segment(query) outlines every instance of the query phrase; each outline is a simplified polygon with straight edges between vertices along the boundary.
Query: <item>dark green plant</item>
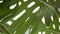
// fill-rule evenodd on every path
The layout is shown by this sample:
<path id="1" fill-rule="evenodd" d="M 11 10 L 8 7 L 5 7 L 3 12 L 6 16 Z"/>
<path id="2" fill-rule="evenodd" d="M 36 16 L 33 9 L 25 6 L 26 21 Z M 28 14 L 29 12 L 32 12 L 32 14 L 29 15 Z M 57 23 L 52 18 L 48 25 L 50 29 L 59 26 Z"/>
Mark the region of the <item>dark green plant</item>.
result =
<path id="1" fill-rule="evenodd" d="M 28 34 L 38 34 L 38 33 L 41 33 L 41 34 L 60 34 L 60 22 L 59 22 L 59 19 L 60 19 L 60 11 L 59 11 L 59 8 L 60 8 L 60 0 L 0 0 L 0 34 L 27 34 L 28 33 Z M 43 21 L 43 19 L 42 18 L 45 18 L 45 20 Z M 32 4 L 30 5 L 30 4 Z M 44 22 L 45 21 L 45 22 Z"/>

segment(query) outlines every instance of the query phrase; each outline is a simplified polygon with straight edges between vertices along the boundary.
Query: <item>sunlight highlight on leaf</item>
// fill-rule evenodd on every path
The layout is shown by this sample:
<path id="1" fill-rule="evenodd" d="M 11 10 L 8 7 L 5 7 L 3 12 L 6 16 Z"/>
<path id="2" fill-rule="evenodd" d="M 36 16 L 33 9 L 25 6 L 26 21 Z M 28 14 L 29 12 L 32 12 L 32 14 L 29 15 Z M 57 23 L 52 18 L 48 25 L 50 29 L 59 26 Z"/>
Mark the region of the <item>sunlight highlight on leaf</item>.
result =
<path id="1" fill-rule="evenodd" d="M 58 18 L 58 19 L 60 23 L 60 18 Z"/>
<path id="2" fill-rule="evenodd" d="M 46 32 L 45 31 L 41 34 L 45 34 Z"/>
<path id="3" fill-rule="evenodd" d="M 32 12 L 32 13 L 36 13 L 40 8 L 40 6 L 36 7 Z"/>
<path id="4" fill-rule="evenodd" d="M 60 24 L 59 26 L 59 31 L 60 29 Z"/>
<path id="5" fill-rule="evenodd" d="M 49 0 L 46 1 L 49 2 Z"/>
<path id="6" fill-rule="evenodd" d="M 34 1 L 32 2 L 27 6 L 28 8 L 32 7 L 35 3 Z"/>
<path id="7" fill-rule="evenodd" d="M 29 17 L 24 21 L 26 22 L 30 17 Z"/>
<path id="8" fill-rule="evenodd" d="M 55 24 L 53 24 L 53 29 L 57 29 L 55 27 Z"/>
<path id="9" fill-rule="evenodd" d="M 17 4 L 15 4 L 9 7 L 10 9 L 14 9 L 15 8 Z"/>
<path id="10" fill-rule="evenodd" d="M 16 31 L 14 31 L 14 34 L 16 34 Z"/>
<path id="11" fill-rule="evenodd" d="M 7 24 L 10 25 L 13 23 L 10 21 L 8 21 Z"/>
<path id="12" fill-rule="evenodd" d="M 58 0 L 0 0 L 0 32 L 2 32 L 4 34 L 60 34 L 60 14 L 59 16 L 60 10 L 60 6 L 59 5 L 60 1 Z M 57 5 L 58 3 L 58 7 L 55 6 Z M 58 23 L 58 21 L 59 21 L 59 22 Z M 56 4 L 56 5 L 55 5 L 55 4 Z"/>
<path id="13" fill-rule="evenodd" d="M 27 2 L 29 0 L 24 0 L 22 1 Z"/>
<path id="14" fill-rule="evenodd" d="M 22 3 L 20 2 L 18 2 L 19 7 Z"/>
<path id="15" fill-rule="evenodd" d="M 13 20 L 16 20 L 22 16 L 26 11 L 27 10 L 23 10 L 23 11 L 18 14 L 18 15 L 13 18 Z"/>
<path id="16" fill-rule="evenodd" d="M 3 3 L 3 0 L 0 0 L 0 3 Z"/>
<path id="17" fill-rule="evenodd" d="M 42 20 L 43 24 L 45 24 L 45 17 L 43 17 Z"/>
<path id="18" fill-rule="evenodd" d="M 38 32 L 38 34 L 41 34 L 41 32 Z"/>
<path id="19" fill-rule="evenodd" d="M 51 20 L 53 21 L 53 16 L 51 16 Z"/>

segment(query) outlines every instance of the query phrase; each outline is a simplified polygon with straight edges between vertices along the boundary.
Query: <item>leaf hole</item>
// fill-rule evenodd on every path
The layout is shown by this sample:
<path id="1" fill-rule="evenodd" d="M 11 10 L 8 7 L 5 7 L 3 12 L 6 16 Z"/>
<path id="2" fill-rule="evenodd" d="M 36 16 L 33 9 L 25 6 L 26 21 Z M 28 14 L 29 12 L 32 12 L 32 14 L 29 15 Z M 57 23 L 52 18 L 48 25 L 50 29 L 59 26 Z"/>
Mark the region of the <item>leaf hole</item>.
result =
<path id="1" fill-rule="evenodd" d="M 32 7 L 35 3 L 34 1 L 32 2 L 27 6 L 28 8 Z"/>
<path id="2" fill-rule="evenodd" d="M 29 34 L 29 30 L 30 29 L 26 30 L 25 34 Z"/>
<path id="3" fill-rule="evenodd" d="M 44 25 L 45 23 L 45 17 L 42 17 L 42 21 Z"/>
<path id="4" fill-rule="evenodd" d="M 34 30 L 31 28 L 32 26 L 31 24 L 30 26 L 26 31 L 24 34 L 28 34 L 32 32 L 30 31 Z"/>
<path id="5" fill-rule="evenodd" d="M 7 24 L 10 25 L 13 23 L 10 21 L 8 21 Z"/>
<path id="6" fill-rule="evenodd" d="M 16 20 L 22 16 L 26 11 L 27 10 L 23 10 L 23 11 L 18 14 L 18 15 L 13 18 L 13 20 Z"/>
<path id="7" fill-rule="evenodd" d="M 36 13 L 40 8 L 40 6 L 36 7 L 32 12 L 32 13 Z"/>
<path id="8" fill-rule="evenodd" d="M 14 9 L 15 8 L 17 4 L 15 4 L 11 6 L 10 5 L 9 9 Z"/>

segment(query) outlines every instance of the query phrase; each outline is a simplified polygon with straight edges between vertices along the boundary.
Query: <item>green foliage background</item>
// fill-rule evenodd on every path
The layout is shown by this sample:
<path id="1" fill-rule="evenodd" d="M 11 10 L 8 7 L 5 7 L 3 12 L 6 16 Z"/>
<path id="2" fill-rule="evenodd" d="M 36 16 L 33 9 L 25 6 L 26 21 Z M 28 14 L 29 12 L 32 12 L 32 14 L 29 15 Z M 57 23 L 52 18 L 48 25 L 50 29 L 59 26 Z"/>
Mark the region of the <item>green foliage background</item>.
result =
<path id="1" fill-rule="evenodd" d="M 46 1 L 48 0 L 29 0 L 26 2 L 25 2 L 22 0 L 3 0 L 3 2 L 4 3 L 0 3 L 0 34 L 24 34 L 28 28 L 29 30 L 29 34 L 38 34 L 38 32 L 42 32 L 41 33 L 45 32 L 45 34 L 52 34 L 50 33 L 56 34 L 60 34 L 60 30 L 59 29 L 60 23 L 58 19 L 59 17 L 60 19 L 60 11 L 59 13 L 58 8 L 60 8 L 60 0 L 55 0 L 57 1 L 53 0 L 49 0 L 49 2 Z M 22 11 L 25 10 L 26 10 L 26 11 L 19 19 L 15 20 L 12 19 Z M 36 13 L 32 13 L 32 12 L 36 7 L 40 6 L 40 8 Z M 29 8 L 26 6 L 30 5 L 28 4 L 32 2 L 35 2 L 35 5 Z M 16 4 L 17 4 L 15 8 L 14 9 L 10 9 L 8 8 L 12 5 Z M 45 17 L 45 24 L 41 21 L 42 17 Z M 10 21 L 12 22 L 12 25 L 8 25 L 7 22 Z M 19 6 L 18 2 L 19 2 L 23 3 Z M 51 16 L 53 16 L 53 21 L 51 20 Z M 29 16 L 29 18 L 25 23 L 25 21 Z M 53 27 L 53 23 L 55 26 L 55 30 Z M 0 0 L 1 2 L 2 0 Z M 32 28 L 32 32 L 31 30 Z M 31 31 L 31 32 L 30 33 L 30 31 Z"/>

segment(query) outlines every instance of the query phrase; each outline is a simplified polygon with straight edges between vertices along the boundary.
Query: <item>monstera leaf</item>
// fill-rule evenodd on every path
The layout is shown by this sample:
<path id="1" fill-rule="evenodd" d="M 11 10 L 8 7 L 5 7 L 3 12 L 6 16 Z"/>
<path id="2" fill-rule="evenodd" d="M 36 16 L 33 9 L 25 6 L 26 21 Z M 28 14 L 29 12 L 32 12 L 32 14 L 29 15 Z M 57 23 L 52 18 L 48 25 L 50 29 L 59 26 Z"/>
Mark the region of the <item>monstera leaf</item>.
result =
<path id="1" fill-rule="evenodd" d="M 0 0 L 0 34 L 60 34 L 60 3 L 59 5 L 60 1 L 60 0 Z"/>

